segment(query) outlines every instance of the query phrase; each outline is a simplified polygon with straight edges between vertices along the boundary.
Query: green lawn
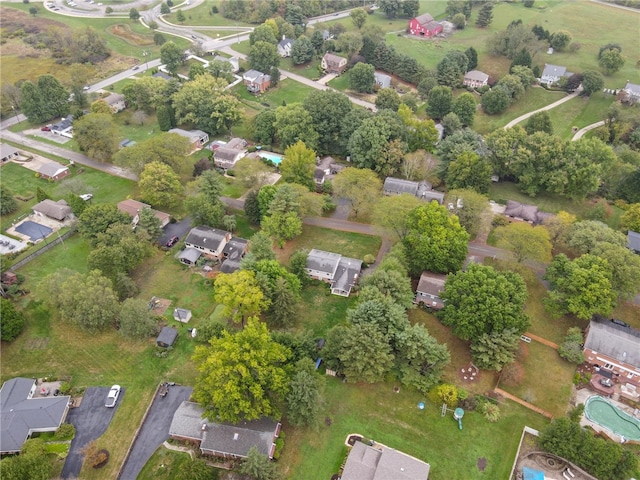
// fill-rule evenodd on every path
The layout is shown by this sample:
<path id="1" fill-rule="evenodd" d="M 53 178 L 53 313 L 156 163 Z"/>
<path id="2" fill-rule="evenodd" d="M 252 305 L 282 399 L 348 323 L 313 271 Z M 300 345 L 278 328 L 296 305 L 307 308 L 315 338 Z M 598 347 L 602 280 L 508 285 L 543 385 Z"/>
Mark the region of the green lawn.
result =
<path id="1" fill-rule="evenodd" d="M 238 26 L 253 27 L 254 25 L 225 18 L 221 13 L 215 14 L 212 13 L 212 8 L 214 5 L 221 9 L 221 1 L 212 0 L 208 0 L 196 7 L 183 10 L 185 17 L 185 21 L 180 24 L 177 20 L 177 8 L 170 14 L 163 16 L 168 22 L 181 25 L 204 26 Z M 177 1 L 174 5 L 178 5 Z"/>
<path id="2" fill-rule="evenodd" d="M 560 358 L 556 350 L 533 340 L 529 345 L 521 341 L 518 361 L 524 367 L 524 379 L 518 386 L 507 386 L 501 383 L 501 388 L 532 404 L 549 412 L 557 418 L 565 415 L 572 390 L 572 379 L 575 372 L 576 366 Z"/>
<path id="3" fill-rule="evenodd" d="M 181 471 L 191 461 L 190 456 L 186 453 L 173 451 L 161 446 L 160 446 L 149 460 L 136 479 L 141 480 L 172 480 L 182 478 Z M 213 473 L 207 480 L 214 480 L 223 477 Z M 221 471 L 215 470 L 216 473 L 224 473 Z"/>
<path id="4" fill-rule="evenodd" d="M 530 87 L 521 98 L 516 101 L 511 105 L 502 113 L 498 115 L 491 115 L 485 114 L 481 107 L 478 109 L 474 121 L 473 129 L 479 133 L 485 135 L 495 130 L 503 127 L 513 120 L 524 114 L 538 109 L 550 104 L 567 96 L 566 92 L 550 91 L 546 90 L 540 87 Z M 526 123 L 526 119 L 520 123 L 523 127 Z M 570 103 L 577 100 L 575 99 L 565 103 Z"/>
<path id="5" fill-rule="evenodd" d="M 329 285 L 321 282 L 315 282 L 302 290 L 302 300 L 298 306 L 299 313 L 298 327 L 311 330 L 315 336 L 322 336 L 334 326 L 340 323 L 346 319 L 346 310 L 354 307 L 356 302 L 356 297 L 354 296 L 347 298 L 331 294 Z"/>
<path id="6" fill-rule="evenodd" d="M 266 108 L 275 108 L 282 105 L 284 101 L 289 104 L 303 101 L 314 89 L 305 85 L 290 79 L 284 79 L 277 86 L 268 90 L 263 94 L 257 96 L 247 91 L 246 86 L 241 83 L 234 87 L 232 90 L 245 105 L 249 108 L 256 111 L 264 110 Z"/>
<path id="7" fill-rule="evenodd" d="M 294 65 L 292 58 L 282 58 L 280 64 L 280 69 L 285 70 L 312 80 L 318 80 L 322 75 L 320 67 L 320 59 L 315 59 L 308 63 L 300 65 Z"/>
<path id="8" fill-rule="evenodd" d="M 431 467 L 429 478 L 435 480 L 505 479 L 509 476 L 523 426 L 541 428 L 547 423 L 543 417 L 518 405 L 508 402 L 501 405 L 502 418 L 496 423 L 488 423 L 479 413 L 469 412 L 464 415 L 462 432 L 450 414 L 442 419 L 439 406 L 428 403 L 423 411 L 417 410 L 417 403 L 425 400 L 423 395 L 403 387 L 399 394 L 393 393 L 393 384 L 358 385 L 346 384 L 336 379 L 327 378 L 325 415 L 331 419 L 330 427 L 324 424 L 316 429 L 284 429 L 287 435 L 284 449 L 279 464 L 288 479 L 325 480 L 337 472 L 346 455 L 345 440 L 348 434 L 357 433 L 428 462 Z M 488 459 L 485 472 L 478 472 L 477 461 L 482 457 Z"/>
<path id="9" fill-rule="evenodd" d="M 597 92 L 587 98 L 581 97 L 576 98 L 557 107 L 548 111 L 554 130 L 554 134 L 566 139 L 571 139 L 573 135 L 572 127 L 576 127 L 580 129 L 603 119 L 608 108 L 615 100 L 614 95 L 607 95 L 601 92 Z"/>

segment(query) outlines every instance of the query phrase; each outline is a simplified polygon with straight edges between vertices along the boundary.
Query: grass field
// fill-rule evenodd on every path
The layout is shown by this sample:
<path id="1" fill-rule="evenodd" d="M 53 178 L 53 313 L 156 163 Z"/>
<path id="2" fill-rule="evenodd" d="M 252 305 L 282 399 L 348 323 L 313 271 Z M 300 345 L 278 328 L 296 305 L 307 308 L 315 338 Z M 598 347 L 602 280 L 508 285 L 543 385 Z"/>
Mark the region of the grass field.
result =
<path id="1" fill-rule="evenodd" d="M 186 453 L 173 451 L 161 446 L 154 453 L 138 476 L 136 480 L 171 480 L 181 478 L 180 472 L 191 462 L 190 456 Z M 208 480 L 215 480 L 223 477 L 213 473 L 208 478 Z M 214 472 L 222 474 L 224 471 L 216 471 Z"/>
<path id="2" fill-rule="evenodd" d="M 615 100 L 614 96 L 605 94 L 601 92 L 593 93 L 589 98 L 578 97 L 562 104 L 548 111 L 554 130 L 554 134 L 565 139 L 571 139 L 573 136 L 572 128 L 576 127 L 580 129 L 603 119 L 608 108 Z"/>
<path id="3" fill-rule="evenodd" d="M 313 284 L 304 288 L 302 292 L 302 300 L 298 306 L 299 311 L 297 327 L 311 330 L 317 336 L 325 335 L 327 331 L 336 325 L 344 321 L 347 309 L 354 307 L 357 299 L 353 296 L 346 298 L 331 294 L 329 285 L 321 282 L 314 282 Z"/>
<path id="4" fill-rule="evenodd" d="M 185 16 L 185 21 L 180 24 L 177 20 L 177 8 L 170 14 L 163 16 L 167 21 L 171 23 L 188 26 L 236 26 L 253 27 L 254 25 L 225 18 L 222 14 L 212 14 L 212 8 L 215 4 L 220 10 L 221 5 L 220 1 L 207 0 L 196 7 L 182 10 Z"/>
<path id="5" fill-rule="evenodd" d="M 487 423 L 479 413 L 467 412 L 463 420 L 463 431 L 459 430 L 451 414 L 441 418 L 440 406 L 427 402 L 424 411 L 417 410 L 417 403 L 426 399 L 421 394 L 403 387 L 399 394 L 393 393 L 393 384 L 358 385 L 346 384 L 328 377 L 326 392 L 326 416 L 331 419 L 331 426 L 323 425 L 316 429 L 285 429 L 288 438 L 279 463 L 287 479 L 326 480 L 337 472 L 346 455 L 345 441 L 348 434 L 357 433 L 428 462 L 431 467 L 429 478 L 435 480 L 503 479 L 508 478 L 523 426 L 527 425 L 539 429 L 547 422 L 543 417 L 512 403 L 501 404 L 502 417 L 496 424 Z M 480 457 L 487 458 L 487 469 L 479 473 L 476 464 Z"/>

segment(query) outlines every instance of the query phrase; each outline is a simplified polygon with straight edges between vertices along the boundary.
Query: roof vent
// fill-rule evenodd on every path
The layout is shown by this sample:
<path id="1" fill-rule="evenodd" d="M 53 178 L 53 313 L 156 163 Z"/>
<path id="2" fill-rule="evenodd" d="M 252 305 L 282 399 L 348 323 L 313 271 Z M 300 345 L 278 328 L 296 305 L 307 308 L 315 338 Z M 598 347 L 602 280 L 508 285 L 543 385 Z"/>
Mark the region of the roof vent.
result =
<path id="1" fill-rule="evenodd" d="M 234 441 L 238 440 L 239 436 L 239 434 L 238 433 L 234 433 L 233 441 L 234 439 Z"/>

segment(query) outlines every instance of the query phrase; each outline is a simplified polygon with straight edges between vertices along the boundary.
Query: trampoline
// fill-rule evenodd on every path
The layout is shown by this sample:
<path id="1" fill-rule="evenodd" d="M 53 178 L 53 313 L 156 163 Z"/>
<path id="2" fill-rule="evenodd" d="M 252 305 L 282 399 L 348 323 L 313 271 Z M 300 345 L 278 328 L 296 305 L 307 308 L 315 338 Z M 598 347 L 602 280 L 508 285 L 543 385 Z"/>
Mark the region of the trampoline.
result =
<path id="1" fill-rule="evenodd" d="M 15 227 L 16 231 L 20 233 L 29 237 L 32 242 L 46 238 L 49 235 L 53 232 L 52 228 L 46 226 L 33 221 L 28 220 Z"/>
<path id="2" fill-rule="evenodd" d="M 600 396 L 595 395 L 588 398 L 585 404 L 584 414 L 589 420 L 618 435 L 623 437 L 628 440 L 640 441 L 640 421 L 632 416 L 621 410 Z"/>

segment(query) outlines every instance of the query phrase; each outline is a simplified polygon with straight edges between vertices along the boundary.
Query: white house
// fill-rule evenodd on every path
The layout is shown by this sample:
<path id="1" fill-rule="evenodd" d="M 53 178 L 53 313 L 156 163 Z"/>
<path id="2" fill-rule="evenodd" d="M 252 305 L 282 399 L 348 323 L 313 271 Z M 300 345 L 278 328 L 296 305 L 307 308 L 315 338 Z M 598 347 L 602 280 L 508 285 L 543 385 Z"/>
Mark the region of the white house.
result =
<path id="1" fill-rule="evenodd" d="M 292 56 L 291 55 L 291 51 L 294 41 L 294 40 L 287 38 L 283 35 L 283 36 L 282 40 L 278 43 L 277 48 L 278 54 L 283 58 Z"/>
<path id="2" fill-rule="evenodd" d="M 629 82 L 628 81 L 623 90 L 627 93 L 634 102 L 636 102 L 640 101 L 640 85 Z"/>
<path id="3" fill-rule="evenodd" d="M 376 84 L 381 88 L 389 88 L 391 85 L 391 78 L 389 75 L 379 72 L 374 72 L 374 78 L 375 84 Z"/>
<path id="4" fill-rule="evenodd" d="M 472 88 L 479 88 L 488 84 L 489 75 L 477 70 L 473 70 L 468 72 L 464 75 L 463 84 Z"/>
<path id="5" fill-rule="evenodd" d="M 168 131 L 168 133 L 174 133 L 189 139 L 191 146 L 192 152 L 202 149 L 209 141 L 209 137 L 207 133 L 203 131 L 199 130 L 189 130 L 189 131 L 178 128 L 173 128 Z"/>
<path id="6" fill-rule="evenodd" d="M 337 295 L 348 297 L 353 286 L 357 283 L 362 266 L 362 260 L 344 257 L 340 254 L 313 249 L 308 254 L 306 266 L 306 271 L 312 279 L 322 280 L 331 284 L 331 293 Z"/>
<path id="7" fill-rule="evenodd" d="M 117 113 L 124 110 L 126 107 L 125 99 L 124 95 L 122 95 L 117 93 L 113 93 L 103 99 L 109 106 L 111 109 L 112 113 Z"/>
<path id="8" fill-rule="evenodd" d="M 545 64 L 544 69 L 540 78 L 540 82 L 548 85 L 549 86 L 553 84 L 558 83 L 562 77 L 569 77 L 574 74 L 571 72 L 567 72 L 566 67 L 549 64 Z"/>

